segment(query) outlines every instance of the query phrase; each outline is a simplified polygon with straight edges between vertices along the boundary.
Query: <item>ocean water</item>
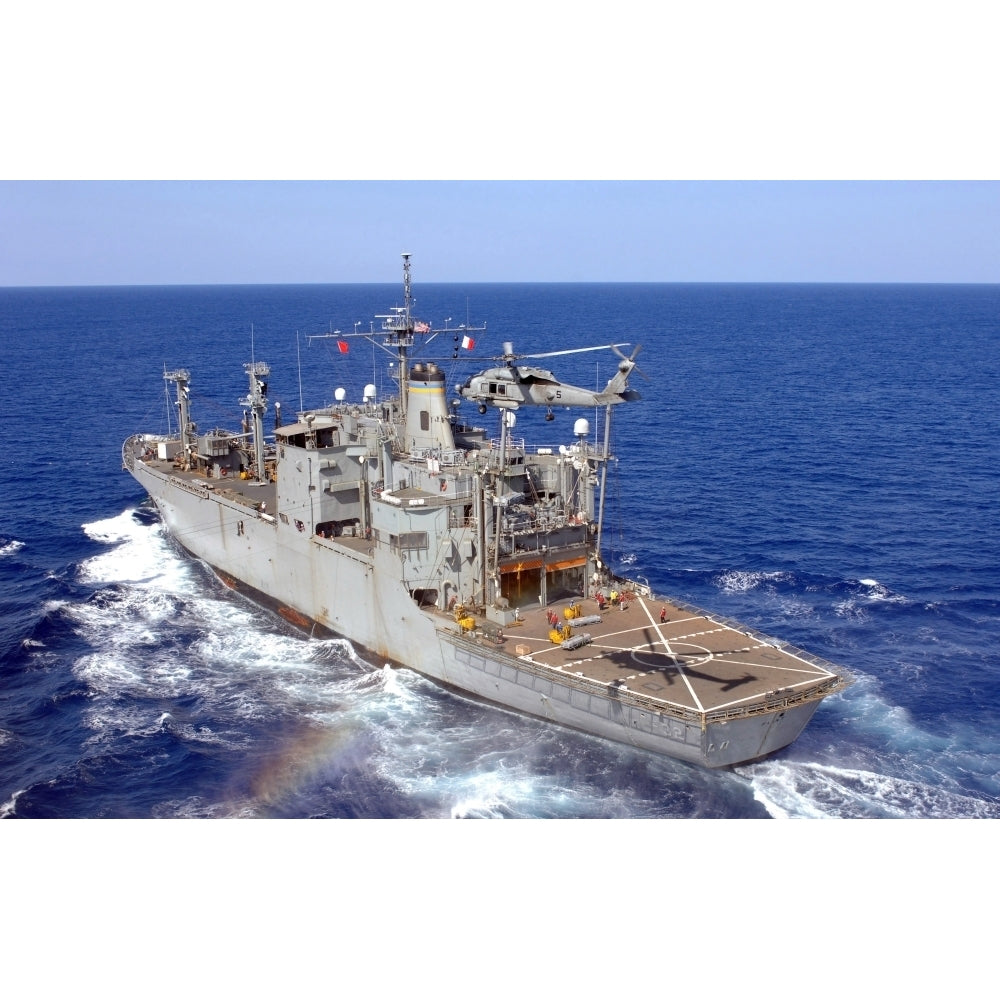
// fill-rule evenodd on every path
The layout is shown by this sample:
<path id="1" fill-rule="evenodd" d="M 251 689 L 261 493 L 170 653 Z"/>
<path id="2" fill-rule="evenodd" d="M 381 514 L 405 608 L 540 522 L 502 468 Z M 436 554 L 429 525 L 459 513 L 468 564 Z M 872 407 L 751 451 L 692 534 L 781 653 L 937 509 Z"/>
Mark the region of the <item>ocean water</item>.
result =
<path id="1" fill-rule="evenodd" d="M 168 429 L 163 368 L 187 367 L 192 373 L 193 417 L 202 429 L 239 423 L 246 361 L 271 362 L 270 395 L 286 412 L 331 401 L 338 386 L 356 400 L 367 381 L 389 391 L 388 356 L 357 340 L 345 356 L 312 335 L 359 329 L 402 298 L 397 285 L 0 289 L 0 353 L 5 399 L 0 471 L 0 816 L 10 818 L 282 817 L 445 818 L 995 818 L 1000 807 L 1000 286 L 676 285 L 421 285 L 416 274 L 416 313 L 436 324 L 487 324 L 472 353 L 481 360 L 500 353 L 505 340 L 524 353 L 627 341 L 642 348 L 632 383 L 644 398 L 617 409 L 606 543 L 610 563 L 648 580 L 655 590 L 728 615 L 850 668 L 856 683 L 825 702 L 796 744 L 766 761 L 713 773 L 467 700 L 410 672 L 367 661 L 342 639 L 315 640 L 232 592 L 167 538 L 135 481 L 121 469 L 121 442 L 133 432 Z M 542 361 L 574 385 L 604 385 L 617 361 L 609 350 Z M 517 431 L 540 444 L 571 443 L 576 411 L 557 411 L 553 422 L 521 411 Z M 442 335 L 424 353 L 445 360 L 451 384 L 476 371 L 451 335 Z"/>

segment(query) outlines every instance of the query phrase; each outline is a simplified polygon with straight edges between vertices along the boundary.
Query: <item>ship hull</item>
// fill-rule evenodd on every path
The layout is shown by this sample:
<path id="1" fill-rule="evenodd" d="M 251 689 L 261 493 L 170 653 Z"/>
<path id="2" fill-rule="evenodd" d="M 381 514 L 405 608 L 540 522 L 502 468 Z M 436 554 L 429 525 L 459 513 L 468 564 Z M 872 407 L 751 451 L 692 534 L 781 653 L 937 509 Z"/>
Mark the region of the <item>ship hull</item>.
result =
<path id="1" fill-rule="evenodd" d="M 453 647 L 453 653 L 445 657 L 447 676 L 438 679 L 481 698 L 554 723 L 612 741 L 711 768 L 729 767 L 770 755 L 795 741 L 820 704 L 818 699 L 779 711 L 714 722 L 681 719 L 608 694 L 605 690 L 561 678 L 543 677 L 519 663 L 491 655 L 486 649 L 446 636 L 442 642 Z"/>
<path id="2" fill-rule="evenodd" d="M 820 697 L 765 711 L 717 720 L 661 712 L 626 690 L 543 668 L 527 658 L 494 647 L 489 639 L 466 634 L 443 616 L 420 610 L 401 582 L 389 555 L 374 547 L 366 553 L 323 541 L 202 485 L 188 482 L 157 470 L 136 457 L 128 469 L 150 496 L 170 534 L 190 553 L 213 568 L 228 584 L 261 596 L 287 619 L 303 626 L 318 625 L 355 643 L 371 657 L 405 667 L 475 698 L 612 741 L 711 768 L 728 767 L 772 754 L 795 740 L 819 706 Z"/>

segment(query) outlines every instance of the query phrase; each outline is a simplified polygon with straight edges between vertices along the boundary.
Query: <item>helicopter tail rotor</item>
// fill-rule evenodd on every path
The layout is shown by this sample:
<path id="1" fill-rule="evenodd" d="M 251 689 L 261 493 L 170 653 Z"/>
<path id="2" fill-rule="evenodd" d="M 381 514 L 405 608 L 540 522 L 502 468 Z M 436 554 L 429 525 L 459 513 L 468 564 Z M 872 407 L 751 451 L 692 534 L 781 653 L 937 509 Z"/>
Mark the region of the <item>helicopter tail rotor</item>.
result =
<path id="1" fill-rule="evenodd" d="M 647 382 L 649 378 L 636 363 L 635 359 L 642 349 L 642 345 L 638 344 L 628 357 L 615 345 L 610 345 L 615 354 L 621 359 L 618 366 L 620 372 L 627 375 L 634 371 L 638 372 Z"/>

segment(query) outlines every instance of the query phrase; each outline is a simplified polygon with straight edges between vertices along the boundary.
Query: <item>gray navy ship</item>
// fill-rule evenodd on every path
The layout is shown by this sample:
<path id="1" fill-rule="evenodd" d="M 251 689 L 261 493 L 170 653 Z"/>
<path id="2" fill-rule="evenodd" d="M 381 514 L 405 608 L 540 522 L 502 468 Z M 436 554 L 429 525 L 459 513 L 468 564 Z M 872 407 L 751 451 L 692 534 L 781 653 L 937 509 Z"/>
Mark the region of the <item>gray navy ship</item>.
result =
<path id="1" fill-rule="evenodd" d="M 123 444 L 123 464 L 147 492 L 167 529 L 186 551 L 209 565 L 226 584 L 261 601 L 304 630 L 324 629 L 347 638 L 372 657 L 406 667 L 469 695 L 607 739 L 713 768 L 732 766 L 771 754 L 794 742 L 824 698 L 851 683 L 847 672 L 827 661 L 689 604 L 654 595 L 646 583 L 613 574 L 601 554 L 611 421 L 620 407 L 639 398 L 628 384 L 639 348 L 626 355 L 623 344 L 604 345 L 619 357 L 616 372 L 601 392 L 574 387 L 531 362 L 556 355 L 518 355 L 505 343 L 503 358 L 457 387 L 457 395 L 496 417 L 496 433 L 461 422 L 438 363 L 413 360 L 415 346 L 439 332 L 413 315 L 409 254 L 403 254 L 403 304 L 380 317 L 366 337 L 394 355 L 399 394 L 380 400 L 370 384 L 361 401 L 302 411 L 288 424 L 276 412 L 273 438 L 264 434 L 269 366 L 257 360 L 244 365 L 249 384 L 243 428 L 199 433 L 190 411 L 190 373 L 182 368 L 164 373 L 177 392 L 178 434 L 135 434 Z M 524 406 L 577 407 L 603 418 L 603 433 L 592 435 L 588 418 L 576 419 L 572 439 L 557 447 L 532 447 L 516 433 L 517 410 Z"/>

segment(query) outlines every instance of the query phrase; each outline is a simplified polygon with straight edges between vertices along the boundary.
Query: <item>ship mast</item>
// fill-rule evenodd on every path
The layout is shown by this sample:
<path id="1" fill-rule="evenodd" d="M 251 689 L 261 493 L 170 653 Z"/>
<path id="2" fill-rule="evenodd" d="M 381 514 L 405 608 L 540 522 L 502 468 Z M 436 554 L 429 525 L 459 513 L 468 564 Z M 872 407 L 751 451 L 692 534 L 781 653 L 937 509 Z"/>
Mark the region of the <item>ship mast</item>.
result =
<path id="1" fill-rule="evenodd" d="M 596 548 L 597 558 L 601 558 L 601 551 L 605 505 L 606 480 L 610 441 L 610 430 L 612 410 L 611 404 L 606 404 L 605 417 L 603 451 L 601 462 L 601 471 L 596 540 Z"/>
<path id="2" fill-rule="evenodd" d="M 194 441 L 194 426 L 190 421 L 190 390 L 189 386 L 190 374 L 188 370 L 180 369 L 164 373 L 165 380 L 174 382 L 176 387 L 181 449 L 183 457 L 183 465 L 185 469 L 190 467 L 191 457 Z"/>
<path id="3" fill-rule="evenodd" d="M 410 252 L 403 252 L 404 306 L 393 307 L 390 314 L 377 314 L 375 318 L 381 320 L 381 334 L 385 336 L 380 347 L 390 355 L 395 354 L 399 373 L 399 410 L 405 427 L 408 399 L 409 370 L 408 365 L 408 352 L 414 341 L 414 333 L 426 334 L 432 332 L 429 323 L 415 323 L 412 313 L 413 304 L 410 271 Z M 359 336 L 369 340 L 376 346 L 374 323 L 370 333 L 359 334 L 355 323 L 355 334 L 343 334 L 338 330 L 330 334 L 310 335 L 309 340 L 334 338 L 338 340 L 341 351 L 347 353 L 347 339 Z"/>
<path id="4" fill-rule="evenodd" d="M 399 358 L 400 374 L 400 401 L 402 418 L 405 427 L 408 399 L 408 371 L 407 348 L 413 344 L 413 328 L 411 314 L 412 301 L 410 267 L 410 253 L 403 251 L 404 315 L 404 322 L 406 337 L 400 338 L 397 348 Z"/>
<path id="5" fill-rule="evenodd" d="M 501 527 L 508 498 L 505 494 L 505 487 L 507 480 L 507 455 L 510 430 L 516 420 L 514 412 L 509 409 L 501 409 L 500 414 L 501 435 L 500 441 L 499 466 L 494 475 L 494 502 L 492 519 L 493 535 L 493 557 L 490 572 L 494 603 L 501 593 L 499 567 L 500 557 Z"/>
<path id="6" fill-rule="evenodd" d="M 408 350 L 414 343 L 414 323 L 412 317 L 412 300 L 410 270 L 410 252 L 403 252 L 404 303 L 403 307 L 394 307 L 391 315 L 380 315 L 375 318 L 383 319 L 382 330 L 387 336 L 384 343 L 386 349 L 394 349 L 398 360 L 399 372 L 399 404 L 404 427 L 406 417 L 408 389 Z M 423 333 L 430 329 L 425 323 Z"/>
<path id="7" fill-rule="evenodd" d="M 243 364 L 249 379 L 249 394 L 239 401 L 241 405 L 249 408 L 252 416 L 252 432 L 255 472 L 258 484 L 266 483 L 264 456 L 264 441 L 263 416 L 266 411 L 267 377 L 271 371 L 267 362 L 253 362 Z"/>

